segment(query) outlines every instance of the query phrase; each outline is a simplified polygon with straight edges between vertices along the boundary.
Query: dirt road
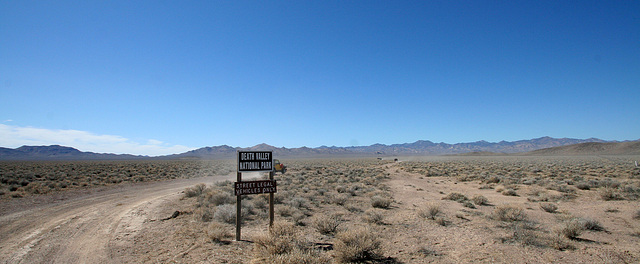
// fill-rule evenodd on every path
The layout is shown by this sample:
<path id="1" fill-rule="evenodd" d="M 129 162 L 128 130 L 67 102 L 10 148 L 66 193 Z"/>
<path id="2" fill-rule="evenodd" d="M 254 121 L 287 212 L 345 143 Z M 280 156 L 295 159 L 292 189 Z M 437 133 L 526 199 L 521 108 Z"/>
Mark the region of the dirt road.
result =
<path id="1" fill-rule="evenodd" d="M 167 181 L 119 187 L 82 195 L 56 202 L 27 206 L 23 209 L 19 208 L 0 216 L 0 262 L 5 263 L 109 263 L 118 258 L 116 251 L 112 250 L 113 246 L 123 247 L 129 241 L 127 237 L 135 236 L 144 221 L 150 221 L 147 213 L 168 200 L 178 199 L 185 188 L 200 183 L 210 183 L 221 180 L 234 179 L 235 173 L 231 175 Z"/>

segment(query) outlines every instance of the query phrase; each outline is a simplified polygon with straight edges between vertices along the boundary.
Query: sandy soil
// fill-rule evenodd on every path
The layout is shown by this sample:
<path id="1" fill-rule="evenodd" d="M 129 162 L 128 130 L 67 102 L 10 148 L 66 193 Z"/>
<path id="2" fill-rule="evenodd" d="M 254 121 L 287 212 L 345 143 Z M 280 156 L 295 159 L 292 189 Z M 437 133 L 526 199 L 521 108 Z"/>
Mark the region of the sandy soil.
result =
<path id="1" fill-rule="evenodd" d="M 161 206 L 180 197 L 185 188 L 201 182 L 208 183 L 219 180 L 232 179 L 235 175 L 177 180 L 125 186 L 80 194 L 76 197 L 49 197 L 53 202 L 42 202 L 48 197 L 42 197 L 36 201 L 20 200 L 22 204 L 12 201 L 10 206 L 5 206 L 3 214 L 0 218 L 0 259 L 4 263 L 119 263 L 120 254 L 114 249 L 133 246 L 131 238 L 137 235 L 145 221 L 153 220 L 149 214 Z"/>
<path id="2" fill-rule="evenodd" d="M 638 210 L 638 201 L 602 201 L 595 192 L 578 190 L 577 199 L 557 202 L 558 213 L 546 213 L 540 207 L 540 203 L 527 199 L 539 186 L 518 185 L 517 196 L 506 196 L 478 181 L 458 182 L 455 177 L 427 177 L 402 170 L 397 163 L 380 165 L 392 176 L 386 182 L 393 194 L 394 202 L 392 208 L 385 210 L 385 224 L 379 226 L 384 256 L 396 263 L 640 263 L 640 238 L 635 232 L 640 229 L 640 221 L 632 220 L 632 214 Z M 221 180 L 234 180 L 234 175 L 168 181 L 126 186 L 69 196 L 53 202 L 30 202 L 24 198 L 21 203 L 3 204 L 5 210 L 0 215 L 0 260 L 4 263 L 249 263 L 252 257 L 252 236 L 267 229 L 266 221 L 258 221 L 243 230 L 244 241 L 218 244 L 206 241 L 203 235 L 194 233 L 191 226 L 200 224 L 189 215 L 181 215 L 173 220 L 161 221 L 175 211 L 192 209 L 190 202 L 182 198 L 185 188 L 202 182 L 209 184 Z M 568 241 L 575 249 L 562 251 L 546 246 L 524 245 L 518 241 L 510 241 L 513 229 L 491 218 L 496 207 L 505 204 L 524 208 L 532 228 L 533 239 L 543 244 L 554 234 L 553 230 L 569 217 L 588 217 L 601 223 L 605 231 L 586 231 L 576 240 Z M 461 203 L 441 199 L 451 192 L 461 193 L 470 198 L 477 194 L 486 197 L 490 203 L 474 208 L 464 207 Z M 432 204 L 440 205 L 444 225 L 419 216 L 418 212 Z M 543 190 L 553 195 L 553 190 Z"/>
<path id="3" fill-rule="evenodd" d="M 518 196 L 506 196 L 492 189 L 484 189 L 479 181 L 458 182 L 452 177 L 427 177 L 398 170 L 391 164 L 387 169 L 394 177 L 387 183 L 391 188 L 398 207 L 388 220 L 387 234 L 392 234 L 387 240 L 385 252 L 403 263 L 640 263 L 640 238 L 633 234 L 640 226 L 637 221 L 633 222 L 631 214 L 638 209 L 638 201 L 602 201 L 594 192 L 580 191 L 575 200 L 558 202 L 558 212 L 553 214 L 542 211 L 538 202 L 529 202 L 527 197 L 534 187 L 519 185 Z M 596 220 L 601 223 L 605 231 L 588 231 L 583 233 L 578 240 L 566 241 L 576 249 L 560 251 L 546 246 L 524 245 L 518 242 L 509 242 L 509 238 L 513 235 L 513 229 L 507 227 L 502 223 L 491 218 L 492 213 L 498 205 L 511 205 L 524 208 L 532 228 L 533 239 L 540 243 L 546 242 L 554 235 L 553 229 L 558 227 L 567 217 L 584 217 Z M 461 193 L 470 198 L 477 194 L 488 198 L 489 204 L 472 209 L 464 207 L 461 203 L 441 199 L 451 192 Z M 441 216 L 447 221 L 444 226 L 418 216 L 418 211 L 432 204 L 439 205 L 442 211 Z"/>

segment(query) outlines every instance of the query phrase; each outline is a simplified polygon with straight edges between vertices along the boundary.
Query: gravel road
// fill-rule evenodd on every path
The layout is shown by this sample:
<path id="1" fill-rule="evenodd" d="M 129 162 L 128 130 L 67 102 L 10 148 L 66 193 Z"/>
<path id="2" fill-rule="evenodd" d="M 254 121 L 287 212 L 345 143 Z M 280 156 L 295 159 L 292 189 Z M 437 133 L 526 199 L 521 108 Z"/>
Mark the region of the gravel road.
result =
<path id="1" fill-rule="evenodd" d="M 183 179 L 115 187 L 93 192 L 85 193 L 55 201 L 34 203 L 24 198 L 22 204 L 13 202 L 11 209 L 0 214 L 0 259 L 1 263 L 115 263 L 119 253 L 111 248 L 117 245 L 119 247 L 131 240 L 125 238 L 135 235 L 140 229 L 144 220 L 148 221 L 147 213 L 169 199 L 178 199 L 185 188 L 200 183 L 210 183 L 223 180 L 235 180 L 235 173 L 229 175 L 189 179 Z"/>

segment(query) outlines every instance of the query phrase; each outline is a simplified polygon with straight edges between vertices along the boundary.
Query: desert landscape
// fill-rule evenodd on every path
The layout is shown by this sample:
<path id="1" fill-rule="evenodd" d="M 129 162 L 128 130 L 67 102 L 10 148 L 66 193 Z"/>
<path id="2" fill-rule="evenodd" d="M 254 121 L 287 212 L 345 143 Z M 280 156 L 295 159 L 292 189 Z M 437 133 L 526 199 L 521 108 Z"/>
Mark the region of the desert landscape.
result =
<path id="1" fill-rule="evenodd" d="M 242 241 L 234 241 L 236 198 L 233 194 L 235 175 L 235 160 L 185 160 L 0 162 L 2 185 L 0 228 L 0 258 L 5 263 L 376 263 L 637 263 L 640 258 L 640 168 L 635 165 L 640 155 L 574 155 L 568 156 L 476 155 L 346 158 L 286 159 L 288 173 L 275 175 L 279 189 L 275 196 L 275 224 L 269 229 L 267 194 L 242 196 Z M 263 173 L 244 174 L 245 179 L 259 179 L 268 177 Z"/>
<path id="2" fill-rule="evenodd" d="M 640 84 L 640 1 L 113 1 L 3 1 L 0 5 L 0 263 L 222 263 L 281 264 L 546 263 L 640 263 L 640 131 L 638 95 Z"/>

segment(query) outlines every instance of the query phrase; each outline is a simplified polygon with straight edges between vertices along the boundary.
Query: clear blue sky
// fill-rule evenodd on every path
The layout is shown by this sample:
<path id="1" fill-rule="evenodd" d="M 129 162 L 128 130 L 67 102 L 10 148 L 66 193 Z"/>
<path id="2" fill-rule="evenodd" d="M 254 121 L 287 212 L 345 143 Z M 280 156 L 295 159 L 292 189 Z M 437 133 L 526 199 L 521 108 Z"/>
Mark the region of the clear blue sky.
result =
<path id="1" fill-rule="evenodd" d="M 193 148 L 221 145 L 249 147 L 263 142 L 277 147 L 338 146 L 405 143 L 420 140 L 449 143 L 530 139 L 544 136 L 578 138 L 596 137 L 607 140 L 631 140 L 640 139 L 640 1 L 8 1 L 0 0 L 0 147 L 61 144 L 87 151 L 157 155 L 182 152 Z"/>

